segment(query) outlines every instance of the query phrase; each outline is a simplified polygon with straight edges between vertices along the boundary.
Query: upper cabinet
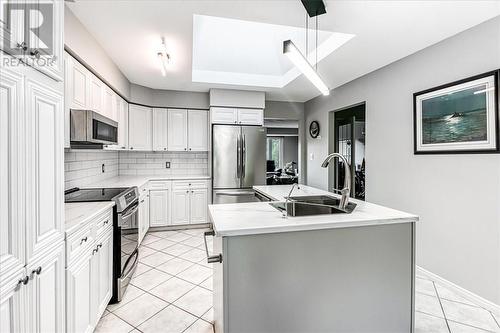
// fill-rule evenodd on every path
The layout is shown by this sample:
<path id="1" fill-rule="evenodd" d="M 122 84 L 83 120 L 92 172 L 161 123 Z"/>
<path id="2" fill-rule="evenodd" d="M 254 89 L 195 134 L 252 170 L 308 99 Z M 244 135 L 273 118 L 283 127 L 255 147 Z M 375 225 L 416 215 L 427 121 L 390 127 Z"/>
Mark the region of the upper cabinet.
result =
<path id="1" fill-rule="evenodd" d="M 2 40 L 0 43 L 0 48 L 7 54 L 11 55 L 52 78 L 58 81 L 62 81 L 64 76 L 63 41 L 64 19 L 64 1 L 56 0 L 36 0 L 30 1 L 8 0 L 2 0 L 0 12 L 0 16 L 8 20 L 1 22 L 0 27 L 2 34 Z"/>
<path id="2" fill-rule="evenodd" d="M 89 90 L 90 98 L 88 108 L 96 112 L 101 113 L 103 109 L 103 102 L 104 84 L 92 73 L 88 72 L 90 84 Z"/>
<path id="3" fill-rule="evenodd" d="M 152 151 L 152 135 L 151 131 L 152 125 L 152 110 L 153 109 L 137 105 L 130 105 L 129 108 L 129 150 L 137 150 Z"/>
<path id="4" fill-rule="evenodd" d="M 208 151 L 208 112 L 204 110 L 188 110 L 188 151 Z"/>
<path id="5" fill-rule="evenodd" d="M 90 101 L 89 90 L 90 85 L 89 79 L 88 70 L 78 62 L 74 60 L 70 55 L 65 54 L 66 67 L 65 80 L 65 96 L 67 105 L 71 109 L 86 109 Z"/>
<path id="6" fill-rule="evenodd" d="M 153 111 L 153 150 L 158 151 L 164 151 L 168 150 L 168 109 L 159 108 L 155 108 Z"/>
<path id="7" fill-rule="evenodd" d="M 210 109 L 211 115 L 211 122 L 214 124 L 231 124 L 252 125 L 256 125 L 263 126 L 263 109 L 257 109 L 245 108 L 247 109 L 237 108 L 213 107 Z"/>
<path id="8" fill-rule="evenodd" d="M 188 132 L 187 123 L 188 111 L 184 109 L 168 109 L 168 150 L 173 151 L 187 151 L 188 147 L 187 146 Z"/>

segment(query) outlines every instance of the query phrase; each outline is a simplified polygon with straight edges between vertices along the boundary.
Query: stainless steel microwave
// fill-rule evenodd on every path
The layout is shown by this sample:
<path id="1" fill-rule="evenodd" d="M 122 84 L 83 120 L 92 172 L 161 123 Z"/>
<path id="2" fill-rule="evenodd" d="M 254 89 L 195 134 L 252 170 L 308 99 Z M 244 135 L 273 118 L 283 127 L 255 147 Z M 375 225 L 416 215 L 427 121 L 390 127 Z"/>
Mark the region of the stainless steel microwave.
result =
<path id="1" fill-rule="evenodd" d="M 118 123 L 115 121 L 90 110 L 70 110 L 70 140 L 72 146 L 101 145 L 112 145 L 118 143 Z"/>

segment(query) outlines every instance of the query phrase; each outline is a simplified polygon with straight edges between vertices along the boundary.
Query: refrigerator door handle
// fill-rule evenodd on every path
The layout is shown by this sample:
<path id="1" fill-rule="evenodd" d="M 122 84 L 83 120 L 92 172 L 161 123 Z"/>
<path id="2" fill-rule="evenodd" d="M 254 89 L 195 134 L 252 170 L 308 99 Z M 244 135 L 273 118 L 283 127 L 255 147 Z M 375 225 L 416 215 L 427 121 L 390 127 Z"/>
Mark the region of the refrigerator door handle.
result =
<path id="1" fill-rule="evenodd" d="M 242 168 L 241 177 L 241 178 L 245 178 L 246 168 L 246 141 L 245 134 L 243 134 L 242 137 L 242 165 L 241 170 Z"/>
<path id="2" fill-rule="evenodd" d="M 241 146 L 240 133 L 237 138 L 237 165 L 236 176 L 239 180 L 241 177 Z"/>

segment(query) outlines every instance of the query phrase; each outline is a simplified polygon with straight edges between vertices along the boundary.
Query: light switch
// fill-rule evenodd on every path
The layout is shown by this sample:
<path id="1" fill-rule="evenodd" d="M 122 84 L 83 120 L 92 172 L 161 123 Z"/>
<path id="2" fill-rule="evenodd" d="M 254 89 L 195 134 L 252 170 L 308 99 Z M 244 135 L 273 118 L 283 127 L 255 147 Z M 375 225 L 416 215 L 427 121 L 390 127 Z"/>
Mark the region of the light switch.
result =
<path id="1" fill-rule="evenodd" d="M 310 160 L 313 161 L 314 159 L 314 153 L 310 153 Z"/>

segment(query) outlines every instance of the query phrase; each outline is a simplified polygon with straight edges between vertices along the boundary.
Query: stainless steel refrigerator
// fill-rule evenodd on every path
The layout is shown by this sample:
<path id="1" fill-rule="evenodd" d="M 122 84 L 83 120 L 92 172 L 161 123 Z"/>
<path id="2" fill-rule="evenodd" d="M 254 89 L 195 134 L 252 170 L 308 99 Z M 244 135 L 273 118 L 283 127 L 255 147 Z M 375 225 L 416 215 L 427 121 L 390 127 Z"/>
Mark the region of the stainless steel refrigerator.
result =
<path id="1" fill-rule="evenodd" d="M 213 187 L 213 196 L 213 204 L 226 203 L 249 202 L 258 201 L 254 194 L 252 187 L 255 185 L 265 185 L 266 181 L 266 128 L 262 127 L 250 126 L 214 125 L 212 133 L 212 149 L 213 157 L 212 161 Z"/>

